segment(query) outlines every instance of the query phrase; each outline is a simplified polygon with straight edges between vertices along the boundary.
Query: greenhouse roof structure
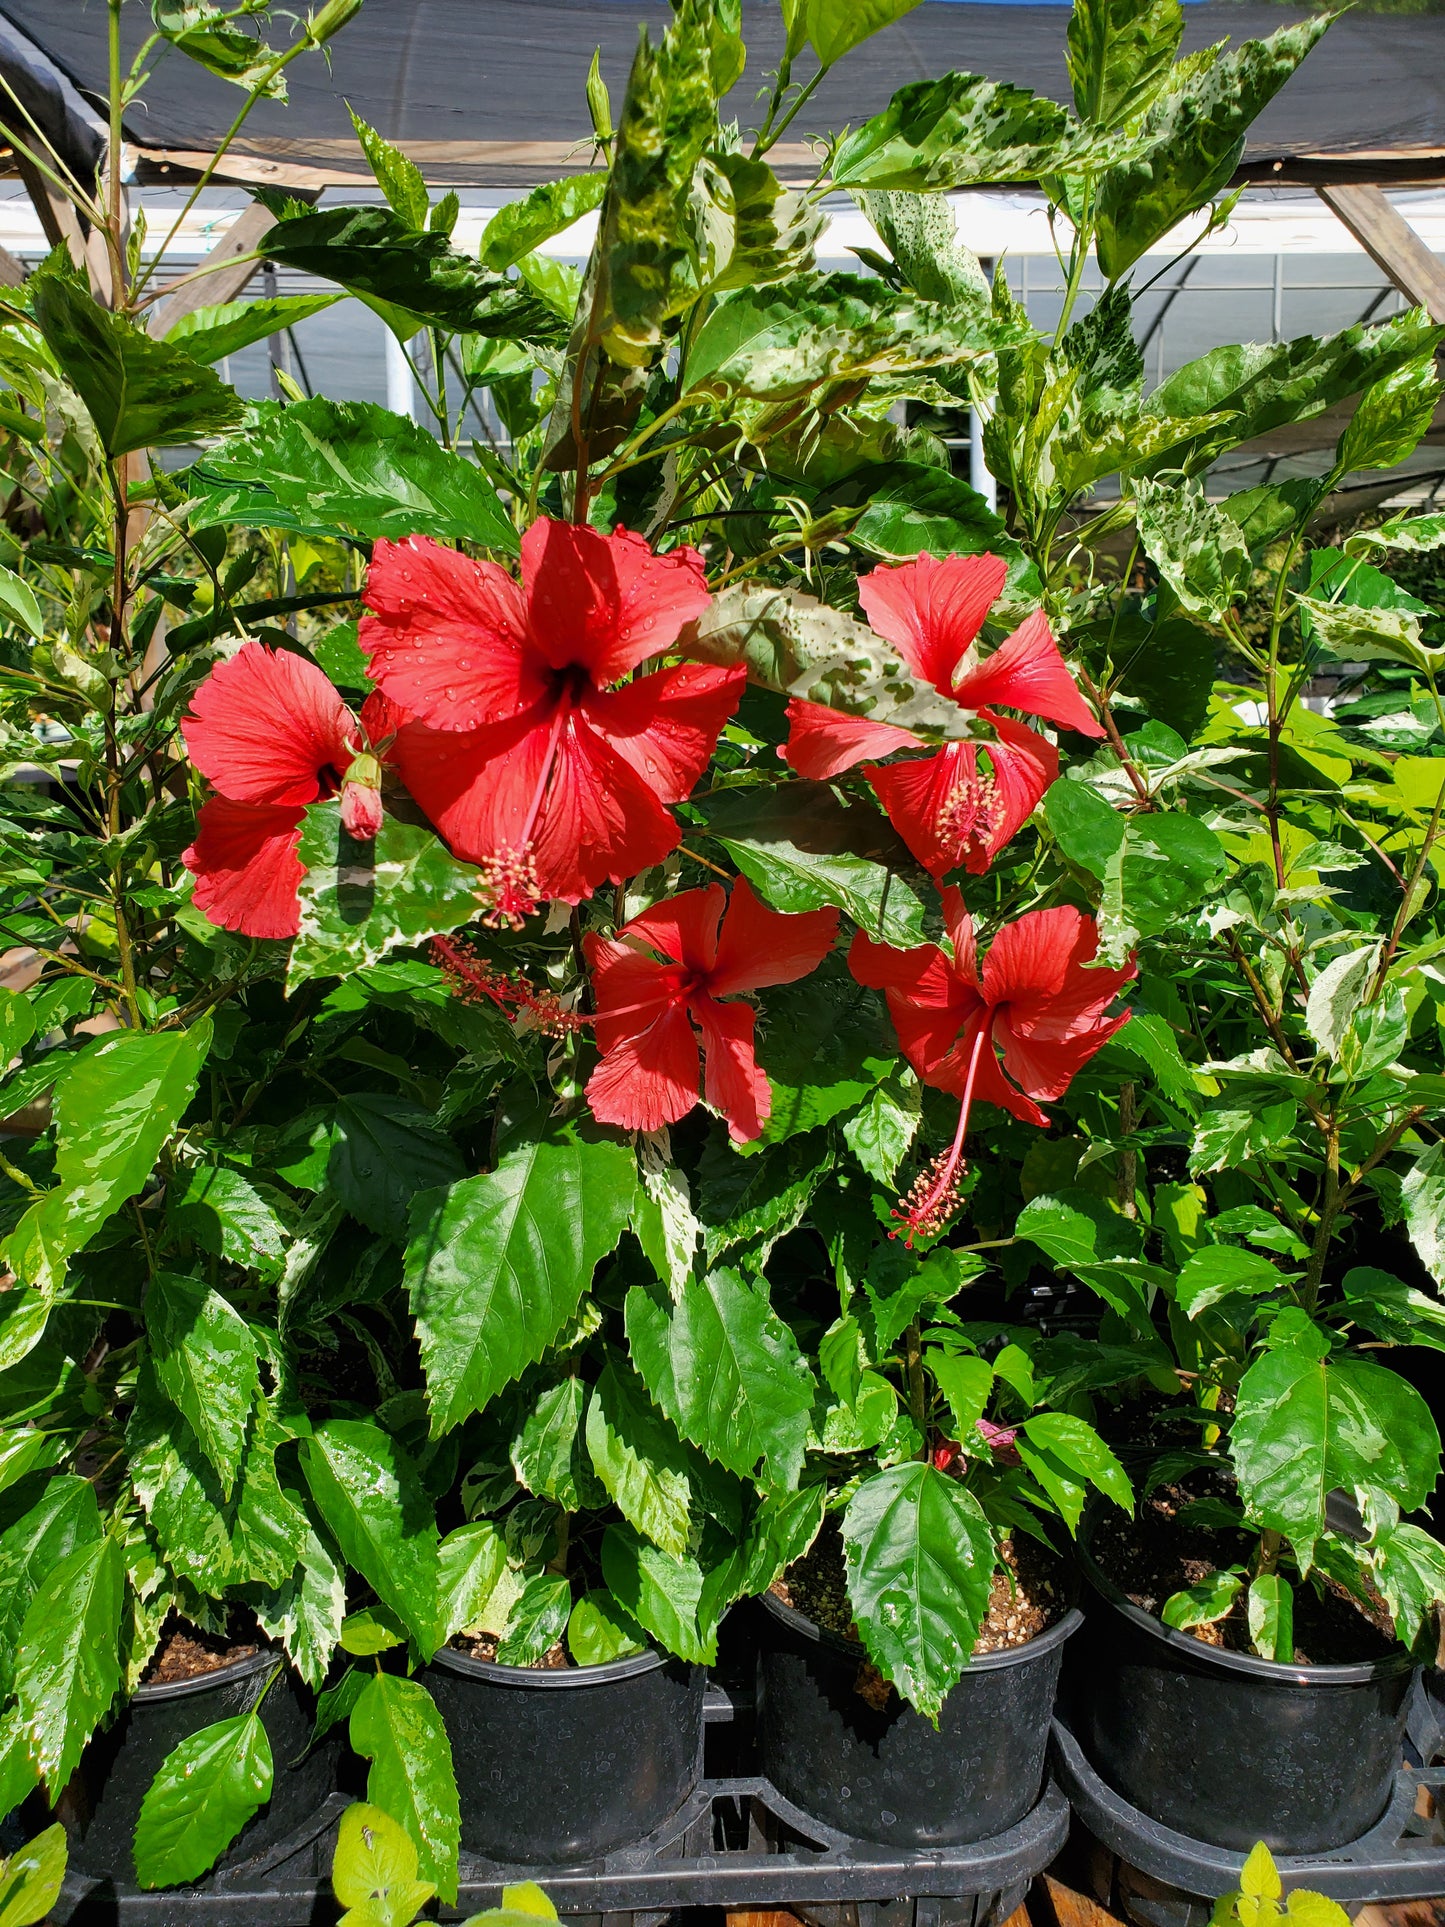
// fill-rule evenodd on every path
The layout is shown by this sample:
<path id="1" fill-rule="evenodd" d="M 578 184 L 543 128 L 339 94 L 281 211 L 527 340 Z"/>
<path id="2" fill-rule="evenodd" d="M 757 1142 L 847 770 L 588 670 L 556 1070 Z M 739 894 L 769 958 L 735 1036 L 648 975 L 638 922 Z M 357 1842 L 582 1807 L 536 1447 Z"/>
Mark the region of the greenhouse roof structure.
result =
<path id="1" fill-rule="evenodd" d="M 378 0 L 363 11 L 333 47 L 330 70 L 319 60 L 292 72 L 289 104 L 260 103 L 232 148 L 228 178 L 314 189 L 362 178 L 346 103 L 409 152 L 436 185 L 522 187 L 587 164 L 590 141 L 583 86 L 595 47 L 615 100 L 621 95 L 641 21 L 657 35 L 669 16 L 666 0 Z M 1341 17 L 1315 54 L 1252 128 L 1242 176 L 1276 185 L 1345 182 L 1400 184 L 1445 181 L 1445 13 L 1373 13 L 1357 7 Z M 1067 100 L 1062 7 L 927 0 L 827 76 L 814 99 L 811 125 L 837 129 L 879 110 L 898 86 L 952 69 L 979 72 Z M 136 148 L 138 180 L 164 181 L 204 163 L 235 116 L 235 91 L 179 59 L 159 62 L 126 129 Z M 0 58 L 7 70 L 36 52 L 82 93 L 100 94 L 105 82 L 105 8 L 95 0 L 4 0 L 0 10 Z M 1267 34 L 1303 10 L 1245 0 L 1197 0 L 1187 8 L 1185 49 Z M 745 118 L 763 74 L 778 63 L 782 36 L 777 0 L 742 0 L 749 64 L 729 103 Z M 801 143 L 772 152 L 780 173 L 809 167 L 812 152 Z M 125 10 L 125 29 L 137 44 L 150 24 L 147 9 Z"/>

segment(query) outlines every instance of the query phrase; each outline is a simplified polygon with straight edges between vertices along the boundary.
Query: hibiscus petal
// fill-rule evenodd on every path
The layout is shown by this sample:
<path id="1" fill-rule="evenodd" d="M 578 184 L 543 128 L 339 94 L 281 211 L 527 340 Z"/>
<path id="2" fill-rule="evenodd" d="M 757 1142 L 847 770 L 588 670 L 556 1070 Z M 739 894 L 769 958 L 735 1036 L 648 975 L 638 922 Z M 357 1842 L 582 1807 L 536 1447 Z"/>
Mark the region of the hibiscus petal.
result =
<path id="1" fill-rule="evenodd" d="M 644 1030 L 623 1039 L 606 1052 L 589 1080 L 585 1093 L 597 1121 L 635 1130 L 657 1130 L 682 1118 L 698 1101 L 699 1056 L 696 1038 L 683 1005 L 670 1007 Z"/>
<path id="2" fill-rule="evenodd" d="M 1016 1084 L 1032 1097 L 1049 1102 L 1063 1095 L 1074 1076 L 1129 1019 L 1128 1011 L 1111 1018 L 1096 1017 L 1063 1036 L 1052 1038 L 1025 1035 L 1011 1023 L 1009 1011 L 999 1013 L 995 1034 L 1003 1050 L 1003 1065 Z"/>
<path id="3" fill-rule="evenodd" d="M 232 658 L 217 665 L 198 688 L 181 728 L 192 761 L 223 795 L 240 804 L 305 805 L 323 793 L 322 772 L 329 772 L 333 790 L 351 759 L 347 743 L 354 726 L 350 712 L 321 670 L 303 657 L 248 641 Z"/>
<path id="4" fill-rule="evenodd" d="M 983 1007 L 980 996 L 939 948 L 927 945 L 903 952 L 877 943 L 858 932 L 849 950 L 848 966 L 859 983 L 885 991 L 890 1016 L 905 1055 L 923 1080 L 962 1093 L 968 1063 L 965 1056 L 954 1080 L 952 1067 L 962 1031 Z M 949 1082 L 940 1082 L 939 1071 L 943 1066 Z"/>
<path id="5" fill-rule="evenodd" d="M 599 1049 L 605 1052 L 643 1031 L 678 1000 L 679 974 L 675 967 L 663 964 L 629 943 L 605 939 L 591 932 L 583 938 L 585 956 L 591 969 L 596 1006 L 595 1033 Z"/>
<path id="6" fill-rule="evenodd" d="M 1045 719 L 1089 737 L 1102 737 L 1105 733 L 1082 697 L 1058 649 L 1043 610 L 1037 610 L 990 656 L 965 668 L 952 693 L 962 706 L 975 710 L 998 704 Z"/>
<path id="7" fill-rule="evenodd" d="M 640 677 L 616 690 L 587 693 L 579 705 L 581 714 L 666 804 L 685 800 L 705 768 L 723 726 L 735 709 L 746 683 L 746 670 L 685 664 Z"/>
<path id="8" fill-rule="evenodd" d="M 1097 928 L 1092 919 L 1070 905 L 1031 912 L 1002 927 L 992 942 L 983 966 L 982 987 L 990 1005 L 1017 1004 L 1027 1007 L 1043 1005 L 1060 995 L 1070 974 L 1094 956 L 1097 948 Z M 1103 1001 L 1114 993 L 1109 989 Z"/>
<path id="9" fill-rule="evenodd" d="M 722 885 L 714 884 L 664 899 L 630 921 L 620 933 L 623 937 L 636 937 L 646 941 L 691 972 L 702 976 L 711 972 L 718 948 L 718 927 L 726 901 Z"/>
<path id="10" fill-rule="evenodd" d="M 870 756 L 881 757 L 904 748 L 919 747 L 919 739 L 907 730 L 889 724 L 874 722 L 799 698 L 792 698 L 785 709 L 791 732 L 778 754 L 800 775 L 811 780 L 828 780 Z"/>
<path id="11" fill-rule="evenodd" d="M 1057 747 L 1026 725 L 990 712 L 982 712 L 996 733 L 996 739 L 986 744 L 1002 812 L 993 833 L 980 848 L 970 850 L 965 866 L 974 874 L 984 874 L 993 859 L 1029 817 L 1060 772 Z"/>
<path id="12" fill-rule="evenodd" d="M 361 710 L 360 718 L 363 732 L 372 748 L 394 737 L 406 723 L 412 720 L 410 713 L 380 690 L 373 690 L 366 698 Z"/>
<path id="13" fill-rule="evenodd" d="M 388 696 L 435 729 L 465 731 L 511 718 L 540 700 L 551 688 L 546 664 L 527 643 L 523 590 L 504 569 L 490 562 L 473 560 L 431 539 L 411 536 L 401 543 L 377 541 L 363 592 L 367 611 L 359 625 L 359 643 L 369 656 L 371 676 Z"/>
<path id="14" fill-rule="evenodd" d="M 713 996 L 725 996 L 798 980 L 816 968 L 831 949 L 837 934 L 839 912 L 833 908 L 801 913 L 780 913 L 763 904 L 745 878 L 734 882 L 707 988 Z"/>
<path id="15" fill-rule="evenodd" d="M 913 670 L 945 694 L 951 693 L 954 673 L 1002 588 L 1007 574 L 1007 562 L 990 554 L 937 558 L 925 553 L 907 564 L 878 567 L 859 581 L 859 599 L 874 631 L 895 645 Z"/>
<path id="16" fill-rule="evenodd" d="M 981 992 L 978 969 L 976 939 L 972 921 L 961 892 L 956 886 L 946 886 L 940 893 L 945 929 L 953 948 L 954 968 L 969 986 Z"/>
<path id="17" fill-rule="evenodd" d="M 730 1137 L 736 1143 L 745 1143 L 759 1136 L 771 1112 L 771 1091 L 766 1075 L 757 1064 L 754 1047 L 755 1011 L 746 1003 L 718 1003 L 705 994 L 693 997 L 689 1006 L 703 1034 L 704 1096 L 709 1106 L 727 1117 Z"/>
<path id="18" fill-rule="evenodd" d="M 210 799 L 199 812 L 196 841 L 183 852 L 182 861 L 196 879 L 192 901 L 213 924 L 253 938 L 290 938 L 299 930 L 298 886 L 306 872 L 298 855 L 304 809 L 300 807 L 245 805 L 220 796 Z"/>
<path id="19" fill-rule="evenodd" d="M 544 803 L 534 831 L 534 855 L 545 895 L 577 903 L 605 882 L 618 883 L 663 860 L 676 846 L 681 835 L 677 823 L 652 789 L 577 712 L 573 712 L 560 739 Z"/>
<path id="20" fill-rule="evenodd" d="M 526 716 L 472 731 L 434 730 L 419 722 L 408 723 L 399 731 L 390 757 L 412 797 L 458 857 L 480 863 L 517 846 L 545 761 L 549 740 L 549 728 L 539 726 L 534 716 Z"/>
<path id="21" fill-rule="evenodd" d="M 538 518 L 522 539 L 522 565 L 530 633 L 543 658 L 557 670 L 580 665 L 598 686 L 617 681 L 644 660 L 671 648 L 684 624 L 702 613 L 710 604 L 701 556 L 686 546 L 657 557 L 642 537 L 620 528 L 608 536 L 588 526 Z"/>

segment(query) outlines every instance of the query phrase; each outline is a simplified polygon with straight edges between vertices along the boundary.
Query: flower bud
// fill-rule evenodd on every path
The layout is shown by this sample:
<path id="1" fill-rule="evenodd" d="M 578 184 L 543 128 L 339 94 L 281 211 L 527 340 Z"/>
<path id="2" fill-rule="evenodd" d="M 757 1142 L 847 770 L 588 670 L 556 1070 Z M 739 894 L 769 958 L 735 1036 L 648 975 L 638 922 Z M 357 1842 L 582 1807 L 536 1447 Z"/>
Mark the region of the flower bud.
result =
<path id="1" fill-rule="evenodd" d="M 381 767 L 377 758 L 368 752 L 354 757 L 343 778 L 340 799 L 342 825 L 354 840 L 366 841 L 374 839 L 379 832 L 383 821 L 383 809 L 380 791 Z"/>

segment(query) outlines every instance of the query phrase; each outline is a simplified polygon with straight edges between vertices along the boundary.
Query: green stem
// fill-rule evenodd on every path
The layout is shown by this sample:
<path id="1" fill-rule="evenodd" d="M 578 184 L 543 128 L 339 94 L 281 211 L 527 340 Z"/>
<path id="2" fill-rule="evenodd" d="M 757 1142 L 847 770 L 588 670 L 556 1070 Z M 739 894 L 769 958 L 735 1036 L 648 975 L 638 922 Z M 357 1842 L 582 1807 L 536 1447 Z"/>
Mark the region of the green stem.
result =
<path id="1" fill-rule="evenodd" d="M 921 1353 L 921 1335 L 918 1323 L 914 1320 L 907 1328 L 904 1336 L 906 1373 L 910 1414 L 921 1438 L 920 1457 L 926 1460 L 928 1456 L 927 1400 L 926 1383 Z"/>

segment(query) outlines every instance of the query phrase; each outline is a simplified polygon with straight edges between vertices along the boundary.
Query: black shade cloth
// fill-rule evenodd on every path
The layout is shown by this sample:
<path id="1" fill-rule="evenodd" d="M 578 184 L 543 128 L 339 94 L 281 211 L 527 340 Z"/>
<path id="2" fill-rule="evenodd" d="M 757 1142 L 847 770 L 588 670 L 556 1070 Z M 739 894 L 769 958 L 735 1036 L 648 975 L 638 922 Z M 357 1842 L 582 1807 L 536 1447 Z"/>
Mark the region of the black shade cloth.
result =
<path id="1" fill-rule="evenodd" d="M 306 56 L 290 68 L 290 104 L 261 103 L 251 114 L 236 152 L 295 167 L 350 172 L 359 166 L 344 102 L 410 152 L 437 183 L 517 185 L 558 173 L 568 146 L 590 132 L 582 87 L 595 46 L 617 106 L 642 21 L 658 36 L 671 16 L 664 0 L 371 0 L 333 44 L 330 72 L 319 57 Z M 1308 159 L 1335 159 L 1339 178 L 1445 179 L 1445 14 L 1371 14 L 1357 9 L 1338 21 L 1253 128 L 1245 163 L 1257 178 L 1281 178 L 1276 161 L 1293 162 L 1282 178 L 1313 180 Z M 1067 8 L 926 1 L 838 65 L 794 125 L 797 134 L 855 123 L 882 107 L 899 84 L 954 69 L 979 72 L 1068 99 L 1063 55 Z M 243 96 L 171 51 L 161 60 L 128 122 L 128 134 L 144 150 L 212 151 Z M 94 94 L 104 86 L 106 10 L 102 0 L 0 0 L 0 13 L 36 42 L 81 89 Z M 1186 8 L 1186 48 L 1261 35 L 1302 14 L 1287 6 L 1204 0 Z M 748 68 L 729 109 L 745 122 L 757 115 L 756 95 L 782 47 L 777 0 L 743 0 Z M 137 2 L 123 8 L 124 31 L 133 49 L 150 25 L 148 7 Z M 547 150 L 506 155 L 457 145 L 539 143 Z"/>

